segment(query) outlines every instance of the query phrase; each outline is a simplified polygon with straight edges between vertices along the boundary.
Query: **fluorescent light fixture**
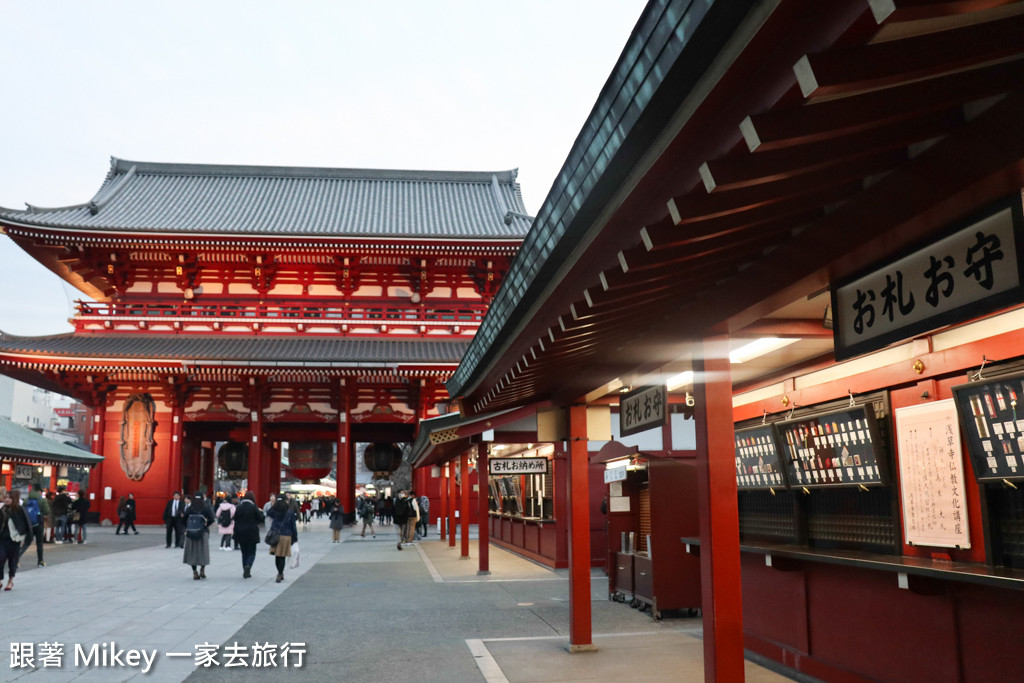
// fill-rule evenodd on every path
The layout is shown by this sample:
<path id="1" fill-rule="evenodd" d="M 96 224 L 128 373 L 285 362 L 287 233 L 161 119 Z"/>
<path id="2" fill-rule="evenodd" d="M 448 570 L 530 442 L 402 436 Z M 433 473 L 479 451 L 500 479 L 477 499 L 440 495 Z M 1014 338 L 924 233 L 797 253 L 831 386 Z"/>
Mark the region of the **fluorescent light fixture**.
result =
<path id="1" fill-rule="evenodd" d="M 730 363 L 737 364 L 743 363 L 785 347 L 801 340 L 798 338 L 789 338 L 767 337 L 755 340 L 736 349 L 729 353 Z"/>
<path id="2" fill-rule="evenodd" d="M 627 467 L 629 464 L 629 459 L 621 459 L 616 461 L 606 462 L 606 470 L 608 470 Z"/>
<path id="3" fill-rule="evenodd" d="M 667 390 L 670 391 L 692 384 L 694 377 L 693 371 L 688 370 L 669 377 L 666 383 Z"/>

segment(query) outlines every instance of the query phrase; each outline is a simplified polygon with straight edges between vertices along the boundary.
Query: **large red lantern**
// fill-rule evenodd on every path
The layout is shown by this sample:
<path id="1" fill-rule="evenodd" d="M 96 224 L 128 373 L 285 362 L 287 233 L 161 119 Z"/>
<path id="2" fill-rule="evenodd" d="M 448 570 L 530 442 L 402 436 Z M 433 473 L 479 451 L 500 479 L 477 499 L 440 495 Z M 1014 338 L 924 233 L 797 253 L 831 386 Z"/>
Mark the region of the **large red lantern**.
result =
<path id="1" fill-rule="evenodd" d="M 399 467 L 402 461 L 402 453 L 401 448 L 392 443 L 373 443 L 367 445 L 363 455 L 365 468 L 373 472 L 390 473 Z"/>
<path id="2" fill-rule="evenodd" d="M 289 444 L 289 470 L 292 475 L 308 484 L 316 484 L 331 472 L 334 455 L 332 441 L 311 441 L 309 442 L 294 442 Z"/>
<path id="3" fill-rule="evenodd" d="M 228 479 L 245 479 L 248 475 L 247 463 L 248 455 L 248 446 L 244 443 L 231 441 L 225 443 L 219 448 L 217 457 L 218 465 L 226 472 Z"/>

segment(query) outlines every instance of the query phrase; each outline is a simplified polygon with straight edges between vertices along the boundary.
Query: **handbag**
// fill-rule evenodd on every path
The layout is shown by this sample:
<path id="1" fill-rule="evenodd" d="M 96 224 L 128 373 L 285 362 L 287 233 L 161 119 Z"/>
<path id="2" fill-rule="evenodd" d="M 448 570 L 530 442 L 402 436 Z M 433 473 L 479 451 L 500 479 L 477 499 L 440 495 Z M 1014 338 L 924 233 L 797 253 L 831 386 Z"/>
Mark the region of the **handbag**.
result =
<path id="1" fill-rule="evenodd" d="M 13 518 L 8 518 L 8 528 L 11 539 L 13 541 L 20 544 L 24 539 L 26 535 L 19 533 L 17 528 L 14 522 Z"/>
<path id="2" fill-rule="evenodd" d="M 264 540 L 268 545 L 272 546 L 276 546 L 280 539 L 280 531 L 275 528 L 271 527 L 267 532 Z"/>

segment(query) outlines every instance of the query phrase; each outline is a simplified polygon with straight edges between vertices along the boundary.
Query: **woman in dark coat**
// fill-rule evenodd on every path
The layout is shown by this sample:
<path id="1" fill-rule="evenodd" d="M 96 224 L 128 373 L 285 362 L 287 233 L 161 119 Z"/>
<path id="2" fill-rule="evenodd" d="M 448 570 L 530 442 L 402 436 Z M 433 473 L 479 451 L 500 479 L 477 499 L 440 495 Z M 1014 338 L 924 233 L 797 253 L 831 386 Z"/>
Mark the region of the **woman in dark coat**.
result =
<path id="1" fill-rule="evenodd" d="M 283 582 L 286 558 L 291 556 L 291 547 L 293 542 L 297 542 L 297 528 L 296 523 L 297 515 L 283 493 L 276 500 L 267 515 L 271 520 L 270 528 L 278 531 L 280 535 L 277 544 L 270 547 L 270 554 L 275 556 L 275 563 L 278 572 L 276 582 Z"/>
<path id="2" fill-rule="evenodd" d="M 4 590 L 9 591 L 13 589 L 13 581 L 17 569 L 22 544 L 28 545 L 32 538 L 32 525 L 28 515 L 20 505 L 20 491 L 5 491 L 3 499 L 3 506 L 0 510 L 0 584 L 3 578 L 3 564 L 7 563 L 9 580 Z M 12 530 L 20 539 L 12 535 Z"/>
<path id="3" fill-rule="evenodd" d="M 206 579 L 205 566 L 210 563 L 209 544 L 209 527 L 215 523 L 215 518 L 211 507 L 203 498 L 202 494 L 198 492 L 193 496 L 191 503 L 184 511 L 184 517 L 186 521 L 186 530 L 184 547 L 183 562 L 192 567 L 194 580 Z M 199 538 L 192 538 L 190 519 L 191 515 L 198 515 L 204 517 L 204 524 Z"/>
<path id="4" fill-rule="evenodd" d="M 339 503 L 333 506 L 329 514 L 329 526 L 332 531 L 332 543 L 340 543 L 340 532 L 344 525 L 344 507 Z"/>
<path id="5" fill-rule="evenodd" d="M 135 526 L 136 514 L 136 502 L 132 493 L 128 493 L 127 498 L 122 497 L 118 505 L 119 523 L 115 535 L 119 534 L 123 525 L 124 531 L 124 535 L 128 535 L 129 528 L 133 531 L 135 535 L 139 534 Z"/>
<path id="6" fill-rule="evenodd" d="M 243 578 L 251 578 L 251 570 L 256 554 L 256 548 L 260 540 L 260 531 L 259 526 L 265 519 L 263 512 L 255 503 L 255 494 L 248 490 L 236 507 L 234 513 L 234 539 L 241 549 L 243 572 Z"/>

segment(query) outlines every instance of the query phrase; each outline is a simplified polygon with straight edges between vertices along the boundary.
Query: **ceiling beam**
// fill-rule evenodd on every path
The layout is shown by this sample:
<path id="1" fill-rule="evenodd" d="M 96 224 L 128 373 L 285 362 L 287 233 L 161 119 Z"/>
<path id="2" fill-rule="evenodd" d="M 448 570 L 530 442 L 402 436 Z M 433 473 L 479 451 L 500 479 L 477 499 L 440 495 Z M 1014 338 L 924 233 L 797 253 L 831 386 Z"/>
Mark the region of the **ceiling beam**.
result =
<path id="1" fill-rule="evenodd" d="M 771 150 L 741 153 L 707 161 L 701 166 L 701 174 L 708 191 L 732 189 L 816 173 L 827 168 L 852 164 L 870 157 L 876 159 L 881 167 L 894 166 L 906 159 L 904 151 L 909 145 L 946 134 L 965 123 L 965 114 L 960 106 L 948 110 L 930 113 L 918 118 L 899 120 L 882 127 L 841 135 L 834 135 L 825 140 Z"/>
<path id="2" fill-rule="evenodd" d="M 970 14 L 961 15 L 963 24 L 954 28 L 862 46 L 832 49 L 822 53 L 805 55 L 793 66 L 804 97 L 821 97 L 880 87 L 930 77 L 1019 54 L 1024 50 L 1024 16 L 1011 16 L 981 23 L 973 23 Z"/>
<path id="3" fill-rule="evenodd" d="M 1016 56 L 1004 62 L 997 62 L 932 78 L 791 107 L 778 108 L 749 116 L 739 126 L 750 150 L 768 151 L 794 145 L 826 140 L 836 135 L 855 133 L 934 111 L 997 95 L 1020 86 L 1024 79 L 1024 57 Z"/>

